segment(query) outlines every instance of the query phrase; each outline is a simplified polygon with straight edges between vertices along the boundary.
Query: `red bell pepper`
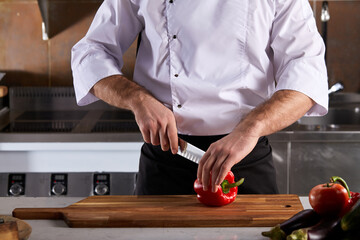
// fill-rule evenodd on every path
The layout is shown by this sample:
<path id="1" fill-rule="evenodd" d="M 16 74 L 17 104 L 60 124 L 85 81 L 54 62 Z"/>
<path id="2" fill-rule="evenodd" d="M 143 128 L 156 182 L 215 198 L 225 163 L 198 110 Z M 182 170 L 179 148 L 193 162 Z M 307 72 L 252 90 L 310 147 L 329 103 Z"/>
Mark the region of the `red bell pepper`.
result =
<path id="1" fill-rule="evenodd" d="M 234 201 L 237 195 L 238 186 L 239 186 L 244 182 L 244 178 L 241 178 L 239 181 L 235 182 L 234 178 L 234 174 L 230 171 L 229 171 L 224 180 L 218 188 L 216 192 L 215 193 L 211 191 L 212 188 L 210 183 L 207 191 L 203 191 L 203 185 L 198 182 L 200 181 L 196 180 L 195 179 L 194 185 L 194 189 L 197 194 L 197 197 L 200 202 L 206 205 L 213 206 L 221 206 L 226 205 Z"/>
<path id="2" fill-rule="evenodd" d="M 346 213 L 350 211 L 350 210 L 360 198 L 360 193 L 350 191 L 348 186 L 345 180 L 342 178 L 338 176 L 334 176 L 330 178 L 330 182 L 334 183 L 337 182 L 340 184 L 347 190 L 349 198 L 344 207 L 340 215 L 341 216 L 345 215 Z"/>

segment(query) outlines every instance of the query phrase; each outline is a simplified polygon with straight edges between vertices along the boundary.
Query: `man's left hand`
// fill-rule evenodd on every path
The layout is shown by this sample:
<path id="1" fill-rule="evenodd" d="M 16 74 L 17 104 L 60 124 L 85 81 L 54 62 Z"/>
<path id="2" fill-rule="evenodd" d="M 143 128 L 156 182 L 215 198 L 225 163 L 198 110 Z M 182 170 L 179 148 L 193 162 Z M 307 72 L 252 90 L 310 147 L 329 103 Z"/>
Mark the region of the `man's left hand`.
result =
<path id="1" fill-rule="evenodd" d="M 257 143 L 258 137 L 246 135 L 239 131 L 233 131 L 233 132 L 214 143 L 210 145 L 210 146 L 202 158 L 199 163 L 198 170 L 198 177 L 199 181 L 203 184 L 205 192 L 208 188 L 208 186 L 212 186 L 212 191 L 215 192 L 218 188 L 224 179 L 226 175 L 236 163 L 240 162 L 244 157 L 250 153 Z M 206 184 L 203 183 L 210 183 Z"/>
<path id="2" fill-rule="evenodd" d="M 258 140 L 262 136 L 266 136 L 282 129 L 292 124 L 306 113 L 315 103 L 311 98 L 300 92 L 292 90 L 280 90 L 274 93 L 272 97 L 252 110 L 235 128 L 231 133 L 218 141 L 210 145 L 210 146 L 200 161 L 197 176 L 199 181 L 207 191 L 208 186 L 212 186 L 212 191 L 216 191 L 228 172 L 235 164 L 239 162 L 253 150 Z"/>

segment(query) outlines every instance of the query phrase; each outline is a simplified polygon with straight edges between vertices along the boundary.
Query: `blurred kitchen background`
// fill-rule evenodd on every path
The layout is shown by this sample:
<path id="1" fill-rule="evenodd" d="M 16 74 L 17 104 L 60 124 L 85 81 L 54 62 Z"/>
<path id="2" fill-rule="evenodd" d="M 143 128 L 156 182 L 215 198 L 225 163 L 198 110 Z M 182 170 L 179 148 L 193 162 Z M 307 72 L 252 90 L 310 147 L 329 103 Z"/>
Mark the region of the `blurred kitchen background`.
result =
<path id="1" fill-rule="evenodd" d="M 39 5 L 37 0 L 0 0 L 0 71 L 8 73 L 1 83 L 10 86 L 72 86 L 72 78 L 70 66 L 70 49 L 86 32 L 102 0 L 39 0 Z M 327 24 L 327 55 L 330 85 L 340 81 L 344 83 L 344 92 L 360 92 L 360 0 L 347 1 L 328 1 L 330 18 Z M 131 77 L 134 64 L 136 44 L 124 56 L 125 62 L 124 73 Z M 322 32 L 321 10 L 323 1 L 310 1 L 313 8 L 319 31 Z M 42 27 L 43 22 L 49 39 L 44 41 Z M 39 6 L 43 6 L 41 12 Z"/>
<path id="2" fill-rule="evenodd" d="M 0 85 L 6 87 L 9 91 L 0 97 L 0 196 L 80 196 L 110 194 L 131 194 L 135 183 L 141 138 L 132 115 L 128 112 L 115 109 L 101 102 L 80 108 L 76 105 L 72 87 L 72 75 L 70 65 L 70 51 L 73 45 L 84 36 L 102 0 L 0 0 L 0 73 L 5 73 Z M 360 0 L 326 1 L 311 1 L 318 28 L 327 46 L 327 61 L 329 80 L 329 86 L 338 86 L 330 96 L 331 110 L 327 117 L 309 119 L 305 118 L 285 130 L 270 136 L 273 145 L 275 165 L 278 171 L 278 182 L 281 193 L 294 193 L 306 196 L 312 186 L 327 181 L 331 175 L 340 175 L 347 180 L 352 190 L 360 191 L 360 42 Z M 127 77 L 132 78 L 136 49 L 136 41 L 124 55 L 125 65 L 123 71 Z"/>

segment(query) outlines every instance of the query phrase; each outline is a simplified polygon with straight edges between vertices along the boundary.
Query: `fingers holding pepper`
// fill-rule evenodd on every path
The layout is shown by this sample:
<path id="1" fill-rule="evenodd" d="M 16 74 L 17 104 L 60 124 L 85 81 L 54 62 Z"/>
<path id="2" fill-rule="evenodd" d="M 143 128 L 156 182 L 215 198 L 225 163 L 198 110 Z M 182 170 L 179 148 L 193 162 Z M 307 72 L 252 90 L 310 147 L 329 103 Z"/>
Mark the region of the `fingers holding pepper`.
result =
<path id="1" fill-rule="evenodd" d="M 210 177 L 210 173 L 214 163 L 216 159 L 211 153 L 208 148 L 203 157 L 201 159 L 199 163 L 198 170 L 197 178 L 200 184 L 202 184 L 204 192 L 205 191 L 207 191 L 209 186 L 210 184 L 211 186 Z"/>
<path id="2" fill-rule="evenodd" d="M 234 131 L 228 135 L 214 143 L 210 145 L 210 146 L 200 161 L 199 164 L 197 176 L 200 183 L 210 183 L 213 185 L 212 190 L 215 192 L 223 181 L 228 172 L 235 164 L 239 162 L 247 155 L 252 151 L 258 141 L 257 137 L 246 136 L 241 132 Z M 207 184 L 204 184 L 204 190 L 207 190 L 208 188 Z M 210 178 L 210 172 L 212 175 Z"/>
<path id="3" fill-rule="evenodd" d="M 226 205 L 233 202 L 235 199 L 237 195 L 237 190 L 238 186 L 242 184 L 244 182 L 244 178 L 243 178 L 236 182 L 233 174 L 230 170 L 226 175 L 225 179 L 218 188 L 216 192 L 211 191 L 207 190 L 205 191 L 202 184 L 197 180 L 195 180 L 194 185 L 194 189 L 197 194 L 197 197 L 200 202 L 206 205 L 211 206 L 221 206 Z"/>

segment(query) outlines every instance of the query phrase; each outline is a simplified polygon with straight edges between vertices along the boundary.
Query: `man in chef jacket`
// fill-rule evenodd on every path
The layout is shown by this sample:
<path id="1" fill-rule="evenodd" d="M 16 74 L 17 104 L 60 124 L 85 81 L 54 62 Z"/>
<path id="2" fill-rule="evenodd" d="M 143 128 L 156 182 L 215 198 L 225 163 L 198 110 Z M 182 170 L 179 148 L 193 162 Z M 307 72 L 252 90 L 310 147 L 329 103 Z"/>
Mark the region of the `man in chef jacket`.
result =
<path id="1" fill-rule="evenodd" d="M 325 47 L 317 29 L 310 5 L 307 0 L 233 0 L 229 1 L 209 0 L 105 0 L 99 9 L 86 36 L 72 48 L 72 66 L 76 96 L 79 105 L 89 104 L 100 99 L 116 107 L 133 111 L 145 143 L 141 150 L 139 170 L 135 194 L 193 194 L 193 181 L 197 178 L 204 184 L 205 190 L 215 191 L 230 169 L 238 179 L 245 176 L 245 183 L 239 187 L 239 193 L 277 193 L 276 174 L 273 166 L 271 149 L 266 136 L 287 127 L 304 115 L 317 116 L 326 114 L 328 109 L 327 74 L 324 58 Z M 140 34 L 141 38 L 132 81 L 122 75 L 123 54 Z M 206 151 L 198 166 L 176 154 L 180 139 L 190 142 Z"/>

